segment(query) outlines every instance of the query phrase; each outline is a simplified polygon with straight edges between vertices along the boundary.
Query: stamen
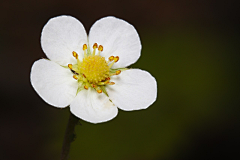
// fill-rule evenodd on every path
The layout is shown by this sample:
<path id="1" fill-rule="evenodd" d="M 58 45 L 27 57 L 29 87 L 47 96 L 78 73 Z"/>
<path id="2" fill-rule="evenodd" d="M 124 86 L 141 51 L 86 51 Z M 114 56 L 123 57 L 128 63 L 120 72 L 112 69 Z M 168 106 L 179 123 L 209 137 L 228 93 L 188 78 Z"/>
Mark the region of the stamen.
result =
<path id="1" fill-rule="evenodd" d="M 114 60 L 114 56 L 110 56 L 109 59 L 110 62 Z"/>
<path id="2" fill-rule="evenodd" d="M 85 84 L 84 89 L 88 90 L 88 86 L 86 85 Z"/>
<path id="3" fill-rule="evenodd" d="M 116 75 L 119 75 L 121 72 L 121 70 L 117 70 L 116 73 Z"/>
<path id="4" fill-rule="evenodd" d="M 78 59 L 78 55 L 74 50 L 72 53 L 75 58 Z"/>
<path id="5" fill-rule="evenodd" d="M 68 64 L 68 69 L 69 67 L 72 71 L 72 64 Z"/>
<path id="6" fill-rule="evenodd" d="M 83 50 L 86 50 L 87 49 L 87 45 L 85 43 L 83 46 Z"/>
<path id="7" fill-rule="evenodd" d="M 108 85 L 114 85 L 116 83 L 112 82 L 109 82 Z"/>
<path id="8" fill-rule="evenodd" d="M 102 52 L 103 50 L 103 46 L 101 45 L 100 44 L 98 50 Z"/>
<path id="9" fill-rule="evenodd" d="M 110 58 L 109 56 L 109 61 L 113 61 L 109 66 L 110 69 L 112 67 L 114 63 L 118 62 L 119 58 L 118 56 L 114 57 L 115 56 L 111 56 Z"/>
<path id="10" fill-rule="evenodd" d="M 73 78 L 77 80 L 79 78 L 75 75 L 73 75 Z"/>
<path id="11" fill-rule="evenodd" d="M 117 70 L 115 73 L 111 73 L 110 76 L 117 75 L 119 75 L 121 72 L 121 70 Z"/>
<path id="12" fill-rule="evenodd" d="M 87 52 L 86 54 L 87 46 L 86 44 L 83 45 L 84 57 L 87 57 Z"/>
<path id="13" fill-rule="evenodd" d="M 96 91 L 99 93 L 102 93 L 102 90 L 100 89 Z"/>
<path id="14" fill-rule="evenodd" d="M 117 55 L 116 58 L 115 56 L 113 60 L 115 61 L 113 62 L 117 62 L 119 59 L 119 58 Z"/>
<path id="15" fill-rule="evenodd" d="M 94 43 L 93 48 L 93 57 L 95 54 L 96 48 L 98 48 L 98 47 L 97 43 Z"/>
<path id="16" fill-rule="evenodd" d="M 100 55 L 100 54 L 103 50 L 103 46 L 101 45 L 99 45 L 98 52 L 99 50 L 98 55 Z"/>
<path id="17" fill-rule="evenodd" d="M 98 85 L 105 85 L 109 83 L 109 80 L 108 80 L 104 82 L 100 82 L 96 84 Z"/>

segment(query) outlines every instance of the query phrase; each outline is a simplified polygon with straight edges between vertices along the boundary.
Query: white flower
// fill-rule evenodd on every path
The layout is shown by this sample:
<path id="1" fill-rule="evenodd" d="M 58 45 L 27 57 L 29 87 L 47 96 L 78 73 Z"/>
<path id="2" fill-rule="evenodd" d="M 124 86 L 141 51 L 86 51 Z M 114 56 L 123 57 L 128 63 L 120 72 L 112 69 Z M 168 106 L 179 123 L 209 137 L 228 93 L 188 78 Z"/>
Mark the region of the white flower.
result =
<path id="1" fill-rule="evenodd" d="M 138 69 L 127 69 L 126 67 L 136 62 L 140 56 L 141 48 L 141 43 L 137 32 L 134 27 L 125 21 L 114 17 L 106 17 L 99 20 L 91 27 L 90 32 L 88 37 L 82 24 L 76 19 L 70 16 L 59 16 L 49 20 L 42 30 L 41 41 L 42 48 L 46 55 L 51 60 L 43 59 L 35 61 L 32 67 L 30 79 L 33 87 L 43 100 L 49 104 L 59 108 L 63 108 L 70 105 L 70 111 L 76 116 L 86 121 L 93 123 L 98 123 L 110 120 L 116 116 L 118 112 L 117 107 L 126 111 L 145 109 L 151 105 L 156 100 L 157 94 L 157 86 L 155 78 L 148 72 Z"/>

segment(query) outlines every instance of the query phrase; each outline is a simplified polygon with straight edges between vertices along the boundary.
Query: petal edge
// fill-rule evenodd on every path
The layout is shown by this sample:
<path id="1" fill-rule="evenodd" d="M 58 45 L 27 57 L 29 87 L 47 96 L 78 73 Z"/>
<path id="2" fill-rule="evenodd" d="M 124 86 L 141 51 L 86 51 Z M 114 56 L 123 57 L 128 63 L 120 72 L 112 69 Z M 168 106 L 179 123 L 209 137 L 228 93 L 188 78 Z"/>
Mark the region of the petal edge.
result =
<path id="1" fill-rule="evenodd" d="M 94 89 L 90 88 L 87 90 L 83 90 L 79 92 L 77 96 L 73 101 L 70 106 L 70 111 L 76 116 L 88 122 L 93 123 L 100 123 L 108 121 L 112 119 L 117 116 L 118 111 L 117 107 L 111 102 L 110 102 L 108 97 L 105 94 L 101 93 L 102 94 L 97 93 Z"/>
<path id="2" fill-rule="evenodd" d="M 117 76 L 113 76 L 111 79 L 115 84 L 116 85 L 106 87 L 106 89 L 108 93 L 110 98 L 113 102 L 113 103 L 117 105 L 120 109 L 128 111 L 135 110 L 145 109 L 147 108 L 156 101 L 157 95 L 157 84 L 155 79 L 149 72 L 138 69 L 131 69 L 124 71 L 119 75 Z"/>
<path id="3" fill-rule="evenodd" d="M 72 78 L 72 74 L 69 70 L 62 67 L 56 63 L 49 60 L 44 59 L 40 59 L 40 60 L 34 62 L 34 63 L 31 70 L 30 76 L 30 80 L 32 85 L 34 89 L 45 102 L 51 105 L 59 108 L 63 108 L 69 105 L 74 98 L 76 94 L 78 85 L 76 81 Z"/>
<path id="4" fill-rule="evenodd" d="M 89 43 L 91 50 L 94 43 L 98 43 L 98 44 L 103 46 L 103 52 L 100 54 L 106 58 L 106 59 L 111 56 L 118 56 L 120 57 L 119 61 L 115 64 L 114 63 L 113 68 L 124 68 L 136 62 L 139 58 L 141 54 L 141 48 L 142 48 L 139 36 L 134 26 L 125 21 L 124 20 L 113 17 L 109 16 L 111 17 L 105 17 L 101 19 L 100 19 L 93 24 L 90 30 L 89 37 Z"/>

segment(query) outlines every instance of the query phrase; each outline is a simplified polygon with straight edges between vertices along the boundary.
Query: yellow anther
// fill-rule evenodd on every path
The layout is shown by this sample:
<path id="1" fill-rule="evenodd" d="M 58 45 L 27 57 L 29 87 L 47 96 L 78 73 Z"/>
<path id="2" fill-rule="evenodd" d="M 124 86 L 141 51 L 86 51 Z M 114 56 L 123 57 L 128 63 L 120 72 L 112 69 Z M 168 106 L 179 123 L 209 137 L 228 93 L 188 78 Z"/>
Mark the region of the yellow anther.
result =
<path id="1" fill-rule="evenodd" d="M 68 69 L 69 67 L 72 71 L 72 64 L 68 64 Z"/>
<path id="2" fill-rule="evenodd" d="M 73 75 L 73 78 L 77 80 L 79 78 L 75 75 Z"/>
<path id="3" fill-rule="evenodd" d="M 98 49 L 99 51 L 103 51 L 103 46 L 101 45 L 99 45 Z"/>
<path id="4" fill-rule="evenodd" d="M 85 43 L 83 46 L 83 50 L 86 50 L 87 49 L 87 45 Z"/>
<path id="5" fill-rule="evenodd" d="M 119 58 L 117 55 L 116 58 L 115 56 L 113 60 L 115 61 L 113 62 L 117 62 L 119 59 Z"/>
<path id="6" fill-rule="evenodd" d="M 72 53 L 75 58 L 78 59 L 78 55 L 74 50 Z"/>
<path id="7" fill-rule="evenodd" d="M 100 89 L 96 91 L 99 93 L 102 93 L 102 90 Z"/>
<path id="8" fill-rule="evenodd" d="M 108 85 L 114 85 L 116 83 L 112 82 L 109 82 Z"/>
<path id="9" fill-rule="evenodd" d="M 94 43 L 93 48 L 94 49 L 98 48 L 98 47 L 97 43 Z"/>
<path id="10" fill-rule="evenodd" d="M 100 55 L 100 54 L 103 50 L 103 46 L 101 45 L 99 45 L 98 50 L 98 55 Z"/>
<path id="11" fill-rule="evenodd" d="M 121 73 L 121 70 L 118 70 L 115 72 L 117 76 L 118 75 Z"/>
<path id="12" fill-rule="evenodd" d="M 84 89 L 88 90 L 88 86 L 86 85 L 85 84 Z"/>
<path id="13" fill-rule="evenodd" d="M 83 45 L 84 57 L 87 57 L 87 51 L 86 53 L 87 47 L 87 45 L 85 44 Z"/>
<path id="14" fill-rule="evenodd" d="M 110 56 L 109 59 L 109 61 L 113 61 L 114 60 L 114 56 Z"/>
<path id="15" fill-rule="evenodd" d="M 95 56 L 96 48 L 98 48 L 98 47 L 97 43 L 94 43 L 93 47 L 93 51 L 92 55 Z"/>

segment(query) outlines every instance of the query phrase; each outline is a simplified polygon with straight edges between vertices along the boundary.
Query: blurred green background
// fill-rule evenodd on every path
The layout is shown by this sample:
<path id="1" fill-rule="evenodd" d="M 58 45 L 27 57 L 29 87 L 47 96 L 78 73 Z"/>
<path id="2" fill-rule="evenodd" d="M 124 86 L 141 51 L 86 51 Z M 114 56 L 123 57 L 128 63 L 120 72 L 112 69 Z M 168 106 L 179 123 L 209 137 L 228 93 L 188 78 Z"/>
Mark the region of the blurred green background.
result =
<path id="1" fill-rule="evenodd" d="M 71 15 L 79 19 L 85 25 L 87 32 L 95 21 L 105 16 L 112 15 L 125 20 L 134 25 L 140 36 L 143 47 L 141 57 L 132 67 L 147 70 L 156 78 L 158 85 L 158 97 L 156 102 L 146 110 L 127 112 L 119 110 L 118 116 L 111 121 L 95 125 L 83 121 L 76 128 L 77 139 L 72 143 L 69 160 L 162 160 L 235 159 L 239 157 L 240 131 L 239 105 L 240 101 L 240 69 L 239 41 L 240 35 L 240 12 L 238 2 L 233 0 L 227 1 L 202 0 L 192 1 L 184 0 L 180 1 L 128 0 L 115 1 L 107 0 L 98 1 L 64 0 L 35 1 L 27 0 L 12 1 L 2 0 L 0 4 L 0 54 L 1 74 L 0 85 L 1 89 L 0 136 L 0 160 L 16 159 L 21 160 L 59 160 L 65 130 L 69 115 L 69 108 L 57 109 L 45 103 L 33 89 L 30 83 L 30 70 L 33 62 L 45 56 L 40 45 L 40 37 L 42 28 L 50 18 L 60 15 Z"/>

